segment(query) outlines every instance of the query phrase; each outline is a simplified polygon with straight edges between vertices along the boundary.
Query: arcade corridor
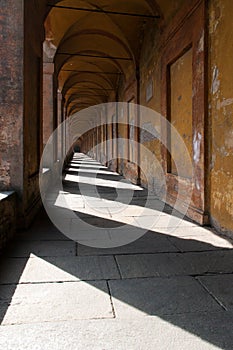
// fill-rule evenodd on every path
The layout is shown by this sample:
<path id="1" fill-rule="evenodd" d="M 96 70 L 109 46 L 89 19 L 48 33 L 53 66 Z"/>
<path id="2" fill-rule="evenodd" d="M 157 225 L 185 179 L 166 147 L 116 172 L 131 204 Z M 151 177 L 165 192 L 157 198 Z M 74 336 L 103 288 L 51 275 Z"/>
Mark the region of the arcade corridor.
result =
<path id="1" fill-rule="evenodd" d="M 200 227 L 189 220 L 180 220 L 179 213 L 174 214 L 179 223 L 175 229 L 170 229 L 170 234 L 165 233 L 172 208 L 163 205 L 155 196 L 149 196 L 149 204 L 145 208 L 145 190 L 131 184 L 120 176 L 87 157 L 77 153 L 68 167 L 64 182 L 64 191 L 71 196 L 71 203 L 78 217 L 91 225 L 92 229 L 78 228 L 79 242 L 89 242 L 89 246 L 76 243 L 61 233 L 52 225 L 44 211 L 40 212 L 30 230 L 21 233 L 5 254 L 1 261 L 0 290 L 0 307 L 2 326 L 0 330 L 0 344 L 2 349 L 49 349 L 172 349 L 232 349 L 233 296 L 231 292 L 233 283 L 233 243 L 226 239 L 220 237 L 212 230 Z M 116 235 L 129 236 L 134 240 L 143 226 L 148 228 L 147 233 L 132 243 L 117 248 L 99 249 L 90 247 L 116 242 Z M 93 179 L 89 178 L 92 169 L 97 169 L 98 197 L 93 197 Z M 130 204 L 125 205 L 126 196 L 121 196 L 127 189 L 134 192 Z M 85 195 L 80 195 L 80 187 L 86 178 L 85 184 Z M 65 205 L 54 198 L 53 203 L 58 206 Z M 71 185 L 67 177 L 68 173 L 73 173 Z M 101 235 L 97 235 L 96 227 L 102 227 Z M 102 186 L 102 178 L 105 182 L 105 187 Z M 116 188 L 119 194 L 116 200 Z M 127 227 L 121 223 L 129 223 Z"/>
<path id="2" fill-rule="evenodd" d="M 205 349 L 232 349 L 233 337 L 233 69 L 232 61 L 233 0 L 0 0 L 0 298 L 0 349 L 78 350 Z"/>

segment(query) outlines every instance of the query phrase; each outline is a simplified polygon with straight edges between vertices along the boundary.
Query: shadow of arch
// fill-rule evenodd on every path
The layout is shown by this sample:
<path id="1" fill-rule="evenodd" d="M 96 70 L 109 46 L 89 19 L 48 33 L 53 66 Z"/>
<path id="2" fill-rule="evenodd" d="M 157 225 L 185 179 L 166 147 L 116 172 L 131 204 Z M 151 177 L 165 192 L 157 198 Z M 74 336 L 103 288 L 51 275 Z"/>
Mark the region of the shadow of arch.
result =
<path id="1" fill-rule="evenodd" d="M 14 243 L 6 255 L 15 256 L 13 260 L 14 272 L 9 275 L 9 259 L 1 263 L 1 271 L 5 273 L 0 277 L 5 281 L 4 292 L 0 312 L 1 321 L 6 314 L 10 303 L 16 291 L 16 283 L 23 283 L 22 276 L 32 254 L 31 260 L 37 261 L 41 268 L 37 269 L 39 275 L 34 275 L 33 289 L 36 284 L 46 283 L 47 293 L 52 284 L 57 283 L 61 285 L 61 277 L 56 276 L 55 270 L 67 276 L 63 284 L 83 281 L 88 285 L 111 297 L 112 305 L 118 317 L 124 315 L 124 309 L 134 310 L 134 318 L 140 317 L 140 323 L 143 324 L 147 319 L 141 316 L 154 316 L 207 342 L 223 349 L 232 349 L 233 335 L 231 331 L 233 318 L 232 313 L 225 311 L 221 306 L 202 286 L 198 281 L 200 277 L 209 274 L 220 273 L 221 279 L 226 280 L 227 275 L 221 275 L 221 265 L 223 260 L 231 262 L 233 255 L 233 249 L 224 249 L 193 239 L 186 241 L 186 253 L 181 254 L 181 248 L 185 242 L 183 238 L 157 232 L 148 231 L 144 236 L 134 242 L 119 248 L 101 249 L 88 247 L 78 244 L 76 254 L 71 254 L 66 250 L 66 254 L 57 254 L 58 241 L 63 248 L 73 242 L 58 231 L 49 221 L 45 213 L 41 212 L 32 228 L 27 232 L 21 234 L 18 246 Z M 113 229 L 122 225 L 120 221 L 89 215 L 77 210 L 75 214 L 94 227 L 100 227 Z M 57 322 L 57 318 L 51 320 L 53 313 L 46 313 L 47 303 L 40 312 L 46 320 Z M 65 189 L 72 193 L 77 193 L 78 188 L 69 182 Z M 37 307 L 41 304 L 37 302 L 30 305 L 31 312 L 35 314 Z M 105 195 L 111 195 L 112 200 L 116 200 L 113 187 L 111 192 L 106 191 Z M 112 271 L 103 267 L 115 266 L 116 270 L 113 274 Z M 20 317 L 20 299 L 18 299 L 18 313 L 16 317 Z M 232 267 L 229 263 L 225 270 L 232 273 Z M 47 272 L 46 282 L 43 273 L 45 268 Z M 28 284 L 24 287 L 29 290 L 33 284 Z M 77 156 L 73 163 L 80 164 Z M 108 176 L 100 176 L 105 179 L 107 186 Z M 21 324 L 26 313 L 22 313 Z M 85 163 L 93 165 L 93 161 Z M 167 328 L 164 323 L 162 330 Z M 55 307 L 65 307 L 60 304 Z M 161 333 L 153 336 L 160 337 Z M 98 318 L 104 318 L 101 314 Z M 84 303 L 86 299 L 80 301 Z"/>

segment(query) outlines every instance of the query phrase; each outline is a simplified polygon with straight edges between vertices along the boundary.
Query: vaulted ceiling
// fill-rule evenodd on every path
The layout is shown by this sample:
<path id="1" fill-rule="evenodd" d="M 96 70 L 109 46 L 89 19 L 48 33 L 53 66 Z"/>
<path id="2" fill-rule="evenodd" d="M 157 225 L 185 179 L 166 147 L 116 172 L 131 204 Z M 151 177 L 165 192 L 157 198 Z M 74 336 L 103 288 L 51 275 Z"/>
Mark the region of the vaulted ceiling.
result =
<path id="1" fill-rule="evenodd" d="M 147 21 L 151 21 L 151 25 L 157 25 L 163 18 L 163 13 L 155 0 L 80 0 L 74 0 L 54 1 L 50 0 L 47 4 L 48 14 L 45 23 L 44 60 L 54 61 L 56 74 L 58 78 L 58 87 L 66 101 L 66 106 L 70 114 L 90 105 L 98 104 L 115 98 L 119 82 L 136 74 L 136 70 L 140 57 L 140 50 L 143 38 L 143 29 Z M 163 6 L 165 1 L 160 1 Z"/>

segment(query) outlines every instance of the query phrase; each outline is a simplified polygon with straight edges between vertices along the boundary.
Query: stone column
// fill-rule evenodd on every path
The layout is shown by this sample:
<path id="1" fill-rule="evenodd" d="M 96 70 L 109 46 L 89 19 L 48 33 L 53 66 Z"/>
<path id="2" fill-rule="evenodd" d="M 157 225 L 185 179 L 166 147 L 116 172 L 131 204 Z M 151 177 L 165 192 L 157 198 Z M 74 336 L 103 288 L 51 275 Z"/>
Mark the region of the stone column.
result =
<path id="1" fill-rule="evenodd" d="M 47 143 L 54 130 L 54 111 L 53 88 L 53 82 L 54 64 L 49 62 L 45 63 L 47 62 L 43 63 L 43 145 L 45 146 Z M 48 167 L 51 167 L 53 163 L 54 159 L 54 151 L 52 142 L 50 142 L 48 158 L 47 156 L 46 160 L 46 164 L 44 164 Z"/>
<path id="2" fill-rule="evenodd" d="M 58 133 L 58 137 L 57 141 L 58 149 L 57 156 L 58 154 L 58 160 L 61 160 L 62 154 L 62 130 L 61 126 L 62 120 L 62 96 L 61 92 L 58 91 L 57 96 L 57 117 Z"/>

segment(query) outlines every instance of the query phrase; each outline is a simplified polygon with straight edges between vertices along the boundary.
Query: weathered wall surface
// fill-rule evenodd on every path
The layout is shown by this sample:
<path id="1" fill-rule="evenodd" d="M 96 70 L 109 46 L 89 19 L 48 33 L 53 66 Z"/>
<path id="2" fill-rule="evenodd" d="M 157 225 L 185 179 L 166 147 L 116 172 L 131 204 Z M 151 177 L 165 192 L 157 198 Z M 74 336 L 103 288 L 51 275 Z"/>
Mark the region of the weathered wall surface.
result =
<path id="1" fill-rule="evenodd" d="M 164 42 L 166 39 L 166 29 L 172 26 L 174 32 L 176 29 L 176 14 L 178 10 L 184 8 L 184 14 L 186 10 L 186 2 L 182 1 L 172 2 L 169 3 L 165 1 L 161 6 L 161 8 L 165 14 L 163 25 L 157 21 L 149 21 L 144 29 L 144 39 L 142 47 L 140 66 L 140 102 L 142 105 L 152 109 L 156 114 L 144 112 L 141 118 L 141 127 L 146 129 L 151 135 L 142 129 L 141 132 L 141 141 L 140 153 L 142 172 L 141 176 L 142 184 L 148 186 L 153 192 L 157 192 L 158 179 L 158 175 L 161 171 L 160 165 L 162 160 L 161 144 L 155 136 L 157 131 L 161 135 L 162 131 L 158 122 L 159 116 L 162 112 L 161 107 L 161 96 L 164 91 L 162 91 L 162 79 L 166 79 L 162 74 L 161 65 L 163 64 L 162 60 L 164 47 Z M 192 70 L 192 63 L 189 58 L 187 61 L 180 59 L 171 66 L 170 78 L 171 112 L 171 122 L 183 136 L 191 155 L 192 151 L 192 121 L 190 126 L 190 120 L 192 120 L 192 90 Z M 176 173 L 174 162 L 171 160 L 172 169 L 169 170 L 173 173 Z M 189 176 L 188 170 L 186 169 L 184 163 L 183 175 Z M 173 146 L 173 156 L 177 159 L 177 151 Z M 182 120 L 188 118 L 188 122 L 184 125 Z M 187 78 L 185 82 L 181 83 L 183 77 Z M 154 157 L 155 162 L 151 163 L 151 157 Z M 188 125 L 188 130 L 182 131 Z"/>
<path id="2" fill-rule="evenodd" d="M 190 159 L 192 159 L 193 151 L 192 112 L 192 48 L 191 48 L 170 66 L 170 88 L 171 102 L 170 121 L 182 137 L 189 153 Z M 178 174 L 176 165 L 173 159 L 178 159 L 183 156 L 183 150 L 178 144 L 171 133 L 171 156 L 170 173 L 187 178 L 192 178 L 192 170 L 187 162 L 184 158 L 179 169 L 179 174 Z"/>
<path id="3" fill-rule="evenodd" d="M 41 141 L 40 127 L 41 99 L 40 81 L 41 73 L 40 56 L 41 38 L 43 37 L 42 22 L 39 29 L 40 15 L 38 8 L 33 7 L 33 3 L 27 0 L 23 1 L 10 0 L 1 2 L 0 15 L 0 26 L 1 30 L 0 43 L 0 78 L 1 82 L 0 101 L 0 189 L 5 190 L 12 190 L 16 191 L 21 204 L 18 207 L 18 214 L 19 224 L 25 225 L 25 218 L 30 216 L 31 210 L 39 199 L 38 179 Z"/>
<path id="4" fill-rule="evenodd" d="M 23 57 L 24 43 L 23 38 L 24 34 L 23 13 L 23 1 L 3 0 L 0 7 L 0 84 L 1 87 L 0 92 L 0 191 L 16 190 L 18 197 L 21 201 L 23 197 L 24 177 L 24 165 L 23 158 L 24 154 L 23 145 L 24 107 L 23 95 L 24 91 L 23 68 Z M 9 195 L 4 192 L 0 192 L 0 253 L 4 248 L 8 241 L 12 238 L 15 233 L 17 215 L 23 207 L 17 205 L 16 193 Z"/>
<path id="5" fill-rule="evenodd" d="M 42 127 L 41 123 L 42 109 L 42 60 L 42 38 L 41 27 L 38 25 L 35 11 L 38 11 L 26 0 L 24 10 L 25 14 L 24 29 L 24 187 L 23 224 L 27 226 L 30 222 L 37 210 L 40 203 L 39 184 L 39 169 L 41 152 L 42 136 Z"/>
<path id="6" fill-rule="evenodd" d="M 233 231 L 233 117 L 233 86 L 232 82 L 233 70 L 232 66 L 233 48 L 232 41 L 233 23 L 231 18 L 233 11 L 233 2 L 229 0 L 173 0 L 158 1 L 163 16 L 162 20 L 147 20 L 141 28 L 141 35 L 137 37 L 141 45 L 141 53 L 135 56 L 135 65 L 130 65 L 125 76 L 119 81 L 118 101 L 135 102 L 152 109 L 155 114 L 146 111 L 140 117 L 142 129 L 140 133 L 140 151 L 141 183 L 157 194 L 163 185 L 162 178 L 166 178 L 171 200 L 176 199 L 178 185 L 181 184 L 184 202 L 188 190 L 192 190 L 192 195 L 189 215 L 202 224 L 206 223 L 209 215 L 214 225 L 226 231 Z M 137 117 L 127 109 L 116 112 L 110 109 L 108 115 L 114 125 L 114 114 L 118 116 L 118 128 L 113 132 L 111 125 L 101 129 L 97 134 L 89 133 L 89 143 L 82 146 L 88 150 L 96 140 L 104 140 L 107 131 L 109 142 L 108 152 L 102 151 L 104 160 L 107 154 L 114 157 L 117 152 L 119 161 L 109 163 L 112 167 L 133 181 L 137 180 L 138 170 L 134 164 L 138 161 L 136 148 L 131 147 L 131 141 L 119 142 L 117 148 L 111 141 L 112 136 L 134 139 L 138 139 L 133 126 Z M 184 162 L 178 174 L 173 161 L 169 164 L 169 158 L 162 149 L 156 133 L 161 131 L 157 120 L 160 114 L 166 116 L 177 129 L 186 144 L 193 167 L 194 175 L 190 171 L 192 167 Z M 171 155 L 182 163 L 183 153 L 171 139 L 172 147 Z M 160 176 L 162 163 L 165 176 Z M 209 47 L 205 46 L 207 35 Z M 209 60 L 208 68 L 206 64 L 207 55 Z M 209 73 L 209 90 L 207 87 Z"/>
<path id="7" fill-rule="evenodd" d="M 7 0 L 2 0 L 0 8 L 0 72 L 0 160 L 0 189 L 8 190 L 13 188 L 19 191 L 22 196 L 23 180 L 23 92 L 23 37 L 24 33 L 23 20 L 23 1 Z"/>
<path id="8" fill-rule="evenodd" d="M 34 2 L 24 1 L 2 0 L 0 24 L 3 33 L 0 39 L 0 50 L 7 48 L 7 52 L 1 52 L 0 69 L 0 77 L 3 87 L 0 93 L 0 174 L 0 187 L 6 189 L 15 189 L 24 202 L 22 208 L 26 215 L 37 205 L 39 194 L 38 182 L 39 164 L 42 140 L 41 109 L 41 76 L 42 72 L 41 57 L 41 45 L 43 38 L 43 20 L 34 13 L 40 10 L 33 7 Z M 233 4 L 232 0 L 209 0 L 208 5 L 209 23 L 209 102 L 207 118 L 208 124 L 208 147 L 204 148 L 203 143 L 199 148 L 200 157 L 210 159 L 206 172 L 208 180 L 205 184 L 205 195 L 210 204 L 209 211 L 212 222 L 218 227 L 233 233 L 233 86 L 232 82 L 233 70 L 232 65 L 233 49 L 232 40 L 233 24 L 232 20 Z M 164 80 L 163 69 L 163 52 L 168 42 L 183 25 L 180 13 L 187 14 L 187 8 L 196 1 L 174 0 L 159 1 L 161 8 L 161 12 L 165 14 L 163 21 L 148 20 L 142 29 L 144 32 L 140 55 L 135 62 L 135 71 L 131 65 L 119 88 L 118 101 L 135 102 L 153 109 L 158 116 L 162 112 L 161 103 L 164 93 L 162 86 Z M 191 114 L 194 110 L 190 96 L 192 87 L 191 80 L 195 80 L 196 76 L 192 76 L 191 67 L 191 56 L 186 62 L 179 53 L 171 64 L 171 121 L 182 135 L 194 162 L 194 144 L 200 128 L 205 131 L 200 119 L 194 130 Z M 103 140 L 107 130 L 110 141 L 108 152 L 122 159 L 118 162 L 112 162 L 111 166 L 133 180 L 137 180 L 138 170 L 135 164 L 138 160 L 138 150 L 132 146 L 130 141 L 117 146 L 111 143 L 112 136 L 132 139 L 137 137 L 134 125 L 137 117 L 133 111 L 112 111 L 108 112 L 114 125 L 116 114 L 119 118 L 118 129 L 112 131 L 112 126 L 99 129 L 98 134 L 90 133 L 87 150 L 93 146 L 93 139 Z M 140 159 L 142 184 L 155 191 L 160 190 L 157 185 L 161 179 L 161 163 L 163 159 L 160 141 L 154 136 L 158 123 L 150 113 L 145 113 L 141 119 L 141 126 L 146 129 L 140 132 Z M 204 36 L 200 36 L 199 47 L 195 46 L 199 42 L 195 41 L 193 52 L 204 49 Z M 203 184 L 196 182 L 196 191 L 200 186 L 202 197 L 198 199 L 203 211 Z M 189 177 L 188 169 L 184 167 L 183 177 Z M 174 176 L 176 172 L 172 163 L 171 172 Z M 192 65 L 197 64 L 197 54 L 193 60 Z M 176 49 L 175 39 L 171 46 Z M 196 71 L 201 70 L 201 66 L 197 66 Z M 203 179 L 200 175 L 196 174 L 197 178 Z M 204 151 L 210 152 L 204 156 Z M 156 161 L 151 161 L 151 155 Z M 201 24 L 196 20 L 195 25 Z M 196 92 L 193 88 L 193 97 Z M 166 30 L 172 28 L 171 32 Z"/>
<path id="9" fill-rule="evenodd" d="M 211 142 L 210 147 L 211 151 L 210 174 L 210 211 L 212 222 L 218 227 L 224 230 L 233 232 L 233 85 L 232 81 L 233 73 L 233 67 L 232 63 L 233 53 L 232 35 L 233 31 L 233 23 L 232 19 L 233 9 L 233 2 L 230 0 L 211 0 L 209 10 L 209 73 L 209 119 L 211 134 Z"/>
<path id="10" fill-rule="evenodd" d="M 208 51 L 209 59 L 209 109 L 206 117 L 208 121 L 208 135 L 209 149 L 206 144 L 206 157 L 210 158 L 210 167 L 206 174 L 208 180 L 205 187 L 206 195 L 206 201 L 210 203 L 209 211 L 211 220 L 214 225 L 224 231 L 233 231 L 233 119 L 233 86 L 232 82 L 233 70 L 232 64 L 233 50 L 232 40 L 233 24 L 231 17 L 233 12 L 233 5 L 232 1 L 214 0 L 209 2 L 209 47 Z M 160 72 L 162 51 L 161 44 L 162 36 L 157 29 L 149 24 L 145 31 L 145 38 L 142 50 L 140 67 L 141 83 L 141 104 L 149 107 L 161 113 L 160 105 L 161 89 L 161 76 Z M 143 170 L 147 177 L 142 173 L 142 183 L 151 182 L 151 187 L 153 190 L 153 179 L 156 172 L 155 164 L 152 165 L 147 161 L 145 152 L 141 146 L 141 162 Z M 193 125 L 189 117 L 189 125 L 180 124 L 182 134 L 189 150 L 191 157 L 193 154 L 192 144 L 194 140 L 191 127 Z M 141 143 L 154 153 L 157 159 L 161 160 L 160 144 L 154 140 L 147 140 L 142 134 Z M 182 87 L 184 79 L 180 76 L 180 80 L 174 77 L 174 95 L 177 99 L 180 95 L 179 88 L 188 95 L 190 92 L 190 84 L 188 89 Z M 174 118 L 174 124 L 178 124 L 175 115 L 179 110 L 179 104 L 182 100 L 173 102 Z M 148 100 L 148 91 L 150 80 L 153 80 L 153 96 Z M 153 129 L 153 121 L 143 120 L 147 127 Z M 191 101 L 190 103 L 186 103 L 187 111 L 190 118 L 191 105 Z M 190 76 L 190 69 L 183 70 L 183 75 Z M 175 19 L 171 16 L 168 16 L 167 23 L 171 23 Z M 203 147 L 199 150 L 203 153 Z M 187 176 L 190 174 L 183 174 Z"/>
<path id="11" fill-rule="evenodd" d="M 144 112 L 140 117 L 140 124 L 141 128 L 140 135 L 140 152 L 141 180 L 142 184 L 154 192 L 157 181 L 156 176 L 158 163 L 155 161 L 151 161 L 151 156 L 156 160 L 161 161 L 161 145 L 158 139 L 155 139 L 156 131 L 160 132 L 160 125 L 157 131 L 158 124 L 156 120 L 159 116 L 161 112 L 161 67 L 160 69 L 161 61 L 161 38 L 158 26 L 158 21 L 150 21 L 145 28 L 145 36 L 142 48 L 140 66 L 140 104 L 152 109 L 156 114 Z"/>
<path id="12" fill-rule="evenodd" d="M 48 141 L 51 134 L 52 134 L 54 125 L 53 124 L 53 79 L 54 67 L 53 63 L 44 63 L 43 66 L 43 146 L 45 146 Z"/>
<path id="13" fill-rule="evenodd" d="M 17 217 L 16 212 L 16 193 L 6 194 L 7 193 L 2 194 L 1 192 L 0 197 L 0 214 L 1 212 L 0 219 L 0 254 L 1 254 L 6 245 L 13 237 L 15 233 L 16 225 L 16 221 Z"/>

